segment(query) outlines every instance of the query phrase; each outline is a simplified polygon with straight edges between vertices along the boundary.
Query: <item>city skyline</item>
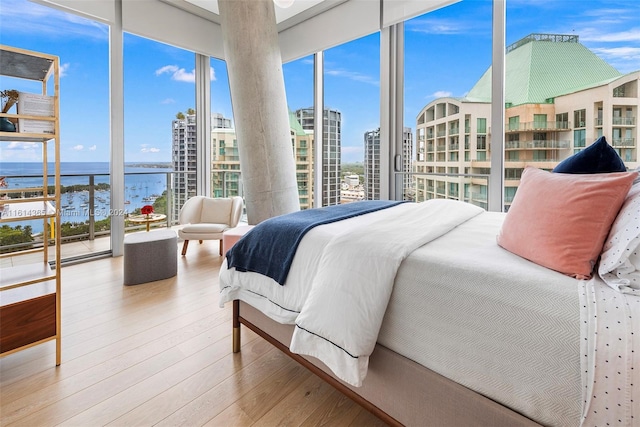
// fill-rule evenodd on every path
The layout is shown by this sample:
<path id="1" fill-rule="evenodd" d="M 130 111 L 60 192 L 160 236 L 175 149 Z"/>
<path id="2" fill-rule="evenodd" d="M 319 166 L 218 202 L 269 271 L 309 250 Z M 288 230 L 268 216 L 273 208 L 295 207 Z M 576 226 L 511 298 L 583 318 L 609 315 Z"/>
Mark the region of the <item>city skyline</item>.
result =
<path id="1" fill-rule="evenodd" d="M 60 56 L 61 66 L 61 134 L 62 162 L 109 160 L 108 26 L 24 0 L 4 0 L 0 6 L 1 43 Z M 431 101 L 442 96 L 462 97 L 491 65 L 491 21 L 477 17 L 491 16 L 491 1 L 473 0 L 461 2 L 405 22 L 405 125 L 415 131 L 415 119 L 420 110 Z M 194 53 L 130 34 L 124 36 L 125 85 L 125 162 L 171 162 L 171 123 L 177 113 L 195 107 Z M 507 4 L 507 46 L 531 33 L 576 34 L 583 44 L 623 74 L 640 69 L 640 3 L 632 0 L 575 2 L 510 0 Z M 380 35 L 374 34 L 325 50 L 325 106 L 342 112 L 342 162 L 364 161 L 364 133 L 379 128 L 379 51 Z M 293 111 L 313 105 L 313 57 L 306 57 L 283 65 L 289 110 Z M 227 72 L 224 60 L 211 59 L 212 112 L 232 117 Z M 0 155 L 0 161 L 37 161 L 34 150 L 3 145 Z M 0 89 L 21 88 L 12 86 L 1 79 Z M 530 18 L 543 14 L 544 22 Z"/>

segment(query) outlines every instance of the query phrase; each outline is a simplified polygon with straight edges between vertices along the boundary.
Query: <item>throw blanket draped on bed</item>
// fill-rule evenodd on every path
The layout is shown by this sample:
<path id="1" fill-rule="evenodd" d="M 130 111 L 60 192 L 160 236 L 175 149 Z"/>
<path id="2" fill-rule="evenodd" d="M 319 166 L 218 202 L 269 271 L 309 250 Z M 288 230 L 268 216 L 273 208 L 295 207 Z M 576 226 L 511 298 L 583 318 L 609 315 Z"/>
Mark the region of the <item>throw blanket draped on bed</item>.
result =
<path id="1" fill-rule="evenodd" d="M 239 271 L 247 271 L 259 273 L 274 279 L 280 286 L 284 284 L 297 248 L 301 240 L 308 231 L 319 225 L 326 224 L 391 207 L 404 202 L 398 201 L 387 201 L 377 200 L 355 202 L 347 204 L 300 211 L 268 219 L 262 222 L 255 227 L 229 250 L 226 255 L 228 268 L 234 267 Z"/>
<path id="2" fill-rule="evenodd" d="M 454 228 L 483 212 L 481 208 L 462 202 L 438 199 L 416 204 L 416 208 L 405 212 L 393 221 L 384 221 L 337 236 L 325 248 L 310 293 L 298 317 L 290 348 L 292 352 L 316 357 L 323 361 L 336 375 L 346 382 L 359 387 L 366 375 L 369 357 L 373 350 L 392 290 L 397 270 L 404 258 L 417 248 L 445 234 Z M 355 261 L 353 254 L 358 254 Z"/>

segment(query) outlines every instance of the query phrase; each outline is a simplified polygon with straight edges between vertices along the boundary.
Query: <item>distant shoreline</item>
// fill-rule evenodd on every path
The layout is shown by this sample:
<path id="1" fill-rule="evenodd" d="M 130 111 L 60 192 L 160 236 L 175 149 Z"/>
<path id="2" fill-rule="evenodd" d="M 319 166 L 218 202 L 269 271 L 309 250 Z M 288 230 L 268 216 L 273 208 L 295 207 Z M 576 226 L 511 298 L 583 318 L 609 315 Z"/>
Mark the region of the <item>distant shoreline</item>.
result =
<path id="1" fill-rule="evenodd" d="M 151 168 L 172 168 L 173 166 L 171 162 L 146 163 L 131 163 L 125 162 L 125 165 L 129 167 Z"/>

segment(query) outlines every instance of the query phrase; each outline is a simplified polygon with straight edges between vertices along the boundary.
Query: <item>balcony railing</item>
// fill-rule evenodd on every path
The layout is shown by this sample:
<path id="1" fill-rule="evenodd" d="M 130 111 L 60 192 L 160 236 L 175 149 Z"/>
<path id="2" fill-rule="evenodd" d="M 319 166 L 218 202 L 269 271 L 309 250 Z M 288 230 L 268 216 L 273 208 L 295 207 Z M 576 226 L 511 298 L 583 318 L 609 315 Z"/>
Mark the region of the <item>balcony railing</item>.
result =
<path id="1" fill-rule="evenodd" d="M 570 127 L 570 123 L 567 121 L 549 121 L 545 122 L 526 122 L 515 124 L 505 124 L 505 132 L 539 131 L 552 130 L 568 130 Z"/>
<path id="2" fill-rule="evenodd" d="M 518 149 L 516 150 L 531 149 L 567 149 L 571 148 L 571 142 L 568 140 L 536 140 L 532 141 L 510 141 L 505 143 L 505 150 L 511 150 Z"/>
<path id="3" fill-rule="evenodd" d="M 57 207 L 60 211 L 62 227 L 61 243 L 66 243 L 85 240 L 93 240 L 98 237 L 111 235 L 109 218 L 114 215 L 127 215 L 135 212 L 144 205 L 155 205 L 156 213 L 166 214 L 167 218 L 162 222 L 152 224 L 152 227 L 170 227 L 177 224 L 177 213 L 180 208 L 174 209 L 174 201 L 181 199 L 183 204 L 187 197 L 176 197 L 175 186 L 187 176 L 196 172 L 133 172 L 125 173 L 124 209 L 116 213 L 110 201 L 109 174 L 61 174 L 61 181 L 65 191 L 61 195 L 61 206 Z M 42 247 L 45 240 L 52 244 L 51 236 L 43 236 L 40 224 L 44 225 L 42 220 L 21 221 L 2 223 L 12 228 L 19 225 L 33 227 L 34 240 L 29 242 L 1 245 L 0 251 L 5 252 L 19 251 L 28 248 Z M 42 180 L 42 176 L 31 175 L 7 176 L 9 183 L 19 180 Z M 125 233 L 144 229 L 146 225 L 136 225 L 126 222 Z M 49 187 L 54 185 L 54 176 L 48 175 Z M 29 194 L 13 193 L 18 197 L 29 197 Z M 107 222 L 98 228 L 98 221 Z M 164 202 L 155 203 L 159 198 L 164 198 Z"/>
<path id="4" fill-rule="evenodd" d="M 633 138 L 614 138 L 612 141 L 612 145 L 613 147 L 626 148 L 635 148 L 635 139 Z"/>
<path id="5" fill-rule="evenodd" d="M 612 120 L 612 124 L 614 125 L 633 126 L 635 123 L 635 117 L 613 117 Z"/>
<path id="6" fill-rule="evenodd" d="M 489 183 L 489 174 L 484 174 L 434 173 L 415 173 L 395 172 L 396 179 L 402 179 L 404 183 L 407 175 L 412 176 L 413 188 L 420 188 L 419 182 L 424 183 L 425 190 L 419 190 L 416 195 L 415 201 L 419 202 L 435 198 L 444 198 L 458 200 L 474 204 L 487 209 L 487 197 L 484 189 L 480 190 L 480 187 L 486 187 L 486 192 L 488 195 Z M 456 183 L 459 185 L 458 189 L 452 189 L 448 183 Z M 469 191 L 465 192 L 461 191 L 464 185 L 468 185 Z M 435 182 L 435 185 L 426 184 L 427 181 Z M 481 194 L 485 196 L 476 196 Z"/>

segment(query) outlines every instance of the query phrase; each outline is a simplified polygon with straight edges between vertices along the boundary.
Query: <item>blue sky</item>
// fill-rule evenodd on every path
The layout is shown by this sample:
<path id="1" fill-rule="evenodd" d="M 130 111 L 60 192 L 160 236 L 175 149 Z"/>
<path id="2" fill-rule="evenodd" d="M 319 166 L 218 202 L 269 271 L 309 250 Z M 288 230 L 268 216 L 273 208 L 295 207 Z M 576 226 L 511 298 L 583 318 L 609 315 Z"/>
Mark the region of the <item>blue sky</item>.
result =
<path id="1" fill-rule="evenodd" d="M 23 0 L 3 0 L 0 4 L 0 43 L 60 56 L 62 71 L 61 86 L 61 161 L 109 161 L 108 28 L 104 25 Z M 489 67 L 491 60 L 491 3 L 486 0 L 464 0 L 451 6 L 405 22 L 405 125 L 415 130 L 415 117 L 426 104 L 441 96 L 463 96 Z M 125 161 L 130 162 L 171 161 L 171 123 L 177 112 L 195 107 L 194 53 L 126 33 L 125 38 Z M 564 0 L 507 0 L 507 45 L 531 33 L 577 34 L 582 43 L 622 73 L 640 70 L 640 0 Z M 340 110 L 343 118 L 342 133 L 343 161 L 363 161 L 363 133 L 379 127 L 379 34 L 376 33 L 325 51 L 325 105 Z M 309 56 L 283 66 L 289 109 L 311 107 L 313 100 L 313 65 Z M 227 74 L 224 61 L 211 59 L 212 111 L 232 116 Z M 36 148 L 2 143 L 0 151 L 0 161 L 39 161 Z M 0 89 L 39 90 L 20 81 L 1 78 Z"/>

